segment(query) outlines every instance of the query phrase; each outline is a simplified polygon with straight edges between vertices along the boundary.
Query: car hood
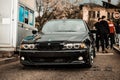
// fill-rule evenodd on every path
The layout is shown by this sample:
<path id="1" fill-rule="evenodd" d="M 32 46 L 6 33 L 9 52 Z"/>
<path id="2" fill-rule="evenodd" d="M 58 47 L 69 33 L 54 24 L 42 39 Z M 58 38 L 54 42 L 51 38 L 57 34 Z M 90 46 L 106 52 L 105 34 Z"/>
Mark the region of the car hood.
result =
<path id="1" fill-rule="evenodd" d="M 50 41 L 83 41 L 86 37 L 88 34 L 86 33 L 80 33 L 82 34 L 78 33 L 80 34 L 46 34 L 39 36 L 41 37 L 36 40 L 37 42 Z"/>

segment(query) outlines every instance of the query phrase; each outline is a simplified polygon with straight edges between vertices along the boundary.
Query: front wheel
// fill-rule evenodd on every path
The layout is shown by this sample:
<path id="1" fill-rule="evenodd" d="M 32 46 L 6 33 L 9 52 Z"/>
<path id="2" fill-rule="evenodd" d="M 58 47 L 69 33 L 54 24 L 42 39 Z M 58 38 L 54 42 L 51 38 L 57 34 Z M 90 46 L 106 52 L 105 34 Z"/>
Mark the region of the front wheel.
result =
<path id="1" fill-rule="evenodd" d="M 91 68 L 93 64 L 93 59 L 94 55 L 93 54 L 89 54 L 88 57 L 86 64 L 86 67 Z"/>
<path id="2" fill-rule="evenodd" d="M 88 60 L 86 64 L 86 67 L 91 68 L 93 64 L 93 60 L 91 56 L 88 57 L 90 58 L 86 60 Z"/>
<path id="3" fill-rule="evenodd" d="M 93 50 L 93 56 L 95 59 L 96 56 L 95 47 Z"/>

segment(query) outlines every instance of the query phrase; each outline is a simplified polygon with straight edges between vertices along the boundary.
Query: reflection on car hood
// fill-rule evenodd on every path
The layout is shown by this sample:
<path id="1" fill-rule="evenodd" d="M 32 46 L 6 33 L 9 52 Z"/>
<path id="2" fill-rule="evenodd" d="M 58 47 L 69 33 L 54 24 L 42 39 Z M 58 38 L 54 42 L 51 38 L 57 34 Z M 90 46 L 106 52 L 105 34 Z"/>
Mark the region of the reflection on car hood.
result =
<path id="1" fill-rule="evenodd" d="M 48 41 L 82 41 L 87 35 L 87 33 L 82 33 L 80 34 L 48 34 L 44 35 L 46 34 L 40 36 L 42 37 L 38 39 L 37 42 Z"/>

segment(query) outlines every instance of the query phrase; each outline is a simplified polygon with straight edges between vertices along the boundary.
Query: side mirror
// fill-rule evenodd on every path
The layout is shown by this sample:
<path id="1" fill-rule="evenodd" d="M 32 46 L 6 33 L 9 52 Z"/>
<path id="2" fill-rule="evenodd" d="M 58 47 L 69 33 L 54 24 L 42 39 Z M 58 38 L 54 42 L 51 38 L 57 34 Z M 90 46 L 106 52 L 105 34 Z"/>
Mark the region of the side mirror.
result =
<path id="1" fill-rule="evenodd" d="M 38 31 L 36 30 L 32 30 L 32 34 L 34 34 L 34 35 L 38 33 Z"/>

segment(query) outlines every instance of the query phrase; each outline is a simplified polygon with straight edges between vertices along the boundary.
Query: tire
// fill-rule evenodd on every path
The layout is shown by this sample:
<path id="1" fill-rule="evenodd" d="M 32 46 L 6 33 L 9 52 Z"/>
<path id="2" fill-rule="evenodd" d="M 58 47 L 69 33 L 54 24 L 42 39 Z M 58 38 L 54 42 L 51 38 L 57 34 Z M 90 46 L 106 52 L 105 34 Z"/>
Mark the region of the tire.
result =
<path id="1" fill-rule="evenodd" d="M 93 59 L 94 55 L 90 54 L 89 54 L 86 64 L 87 69 L 88 68 L 91 68 L 93 64 Z"/>
<path id="2" fill-rule="evenodd" d="M 92 60 L 89 56 L 88 62 L 86 63 L 86 67 L 89 68 L 91 68 L 93 64 Z"/>
<path id="3" fill-rule="evenodd" d="M 93 56 L 95 59 L 96 56 L 95 47 L 93 50 Z"/>

